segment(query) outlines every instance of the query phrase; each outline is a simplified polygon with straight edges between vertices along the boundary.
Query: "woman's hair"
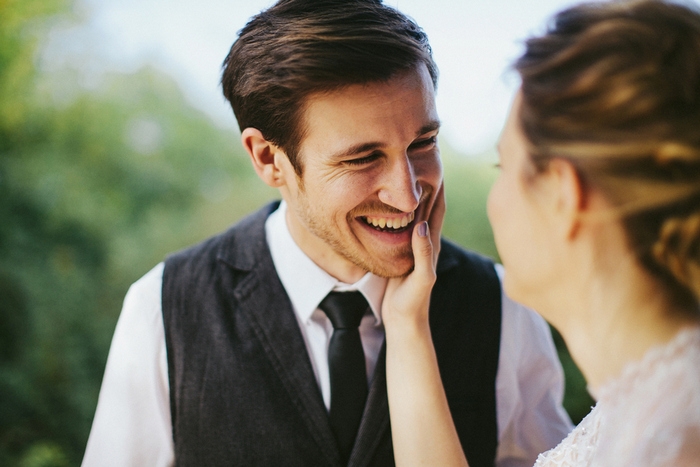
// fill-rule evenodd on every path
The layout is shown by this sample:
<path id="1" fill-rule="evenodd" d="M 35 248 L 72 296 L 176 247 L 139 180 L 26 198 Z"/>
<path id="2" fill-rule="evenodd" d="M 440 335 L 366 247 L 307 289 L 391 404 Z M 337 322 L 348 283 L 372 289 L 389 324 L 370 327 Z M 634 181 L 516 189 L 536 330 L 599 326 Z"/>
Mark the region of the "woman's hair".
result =
<path id="1" fill-rule="evenodd" d="M 556 16 L 545 35 L 527 40 L 525 54 L 514 64 L 522 79 L 522 103 L 519 116 L 533 165 L 537 171 L 544 170 L 552 158 L 565 158 L 575 166 L 584 184 L 600 191 L 620 215 L 630 246 L 642 265 L 659 278 L 678 305 L 698 311 L 700 299 L 700 13 L 692 7 L 660 0 L 643 0 L 584 4 L 563 11 Z"/>

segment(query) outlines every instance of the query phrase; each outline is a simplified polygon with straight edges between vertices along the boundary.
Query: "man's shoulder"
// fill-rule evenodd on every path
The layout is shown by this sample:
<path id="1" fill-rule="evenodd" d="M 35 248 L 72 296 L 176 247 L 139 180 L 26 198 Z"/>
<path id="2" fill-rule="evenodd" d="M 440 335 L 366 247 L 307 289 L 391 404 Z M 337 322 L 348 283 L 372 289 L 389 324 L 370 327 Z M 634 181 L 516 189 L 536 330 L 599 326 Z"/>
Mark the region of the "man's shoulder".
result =
<path id="1" fill-rule="evenodd" d="M 495 268 L 495 264 L 492 259 L 481 254 L 463 247 L 446 238 L 441 238 L 441 248 L 437 267 L 438 275 L 443 274 L 449 271 L 462 272 L 468 272 L 472 275 L 487 277 L 494 279 L 498 278 Z"/>

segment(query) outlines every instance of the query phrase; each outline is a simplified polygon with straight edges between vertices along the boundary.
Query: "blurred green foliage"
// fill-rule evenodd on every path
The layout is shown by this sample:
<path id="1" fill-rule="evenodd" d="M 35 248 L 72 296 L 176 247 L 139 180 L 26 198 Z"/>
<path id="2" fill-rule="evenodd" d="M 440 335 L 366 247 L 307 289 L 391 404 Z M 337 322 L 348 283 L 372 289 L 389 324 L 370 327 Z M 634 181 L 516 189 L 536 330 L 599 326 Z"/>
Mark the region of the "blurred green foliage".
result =
<path id="1" fill-rule="evenodd" d="M 236 134 L 221 130 L 185 103 L 173 81 L 147 68 L 131 75 L 106 76 L 97 88 L 87 91 L 74 87 L 68 100 L 61 95 L 75 79 L 76 72 L 69 70 L 47 76 L 36 71 L 36 48 L 45 29 L 42 20 L 68 7 L 58 2 L 16 0 L 0 3 L 0 184 L 0 465 L 53 466 L 78 464 L 82 454 L 93 415 L 110 340 L 127 286 L 167 254 L 222 228 L 273 195 L 254 180 L 254 173 L 238 148 Z"/>
<path id="2" fill-rule="evenodd" d="M 497 156 L 494 152 L 468 158 L 458 153 L 449 146 L 448 142 L 440 139 L 441 156 L 444 166 L 445 189 L 447 208 L 443 230 L 443 235 L 458 242 L 462 245 L 495 259 L 498 257 L 486 211 L 486 202 L 489 190 L 497 175 L 495 164 Z"/>
<path id="3" fill-rule="evenodd" d="M 217 232 L 277 195 L 258 180 L 240 147 L 236 133 L 217 128 L 208 118 L 188 105 L 172 80 L 147 67 L 135 73 L 106 75 L 97 86 L 88 90 L 79 87 L 77 70 L 41 72 L 36 67 L 37 50 L 53 16 L 71 14 L 68 0 L 3 0 L 0 9 L 0 464 L 39 467 L 77 465 L 82 456 L 94 411 L 110 340 L 127 287 L 169 253 Z M 443 144 L 448 204 L 445 235 L 492 257 L 497 257 L 485 211 L 485 197 L 496 173 L 487 163 L 462 158 Z M 571 392 L 578 402 L 582 385 L 580 378 Z M 562 359 L 570 372 L 576 370 L 564 350 Z"/>

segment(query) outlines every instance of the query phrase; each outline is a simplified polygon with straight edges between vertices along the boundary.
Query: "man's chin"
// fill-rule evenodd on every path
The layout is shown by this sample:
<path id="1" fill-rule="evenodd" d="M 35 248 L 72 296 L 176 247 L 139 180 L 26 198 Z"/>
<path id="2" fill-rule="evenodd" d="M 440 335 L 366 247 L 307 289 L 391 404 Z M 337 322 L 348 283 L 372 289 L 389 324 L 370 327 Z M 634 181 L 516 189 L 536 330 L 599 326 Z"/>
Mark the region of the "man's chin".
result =
<path id="1" fill-rule="evenodd" d="M 393 259 L 380 263 L 378 262 L 370 265 L 368 270 L 379 277 L 387 278 L 402 277 L 410 273 L 413 270 L 414 264 L 412 253 L 409 258 Z"/>

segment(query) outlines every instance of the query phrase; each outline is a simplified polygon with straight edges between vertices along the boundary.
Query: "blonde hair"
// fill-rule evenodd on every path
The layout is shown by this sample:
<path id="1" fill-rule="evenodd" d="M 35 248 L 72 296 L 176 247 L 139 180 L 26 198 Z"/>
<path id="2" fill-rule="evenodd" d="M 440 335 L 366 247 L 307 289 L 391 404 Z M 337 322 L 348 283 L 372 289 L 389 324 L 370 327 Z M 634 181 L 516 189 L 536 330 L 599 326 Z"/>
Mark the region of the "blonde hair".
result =
<path id="1" fill-rule="evenodd" d="M 532 163 L 537 170 L 543 170 L 553 157 L 566 158 L 576 167 L 584 183 L 599 190 L 614 206 L 624 225 L 630 246 L 642 264 L 665 284 L 672 300 L 699 313 L 700 297 L 700 13 L 689 6 L 657 0 L 583 4 L 563 11 L 556 16 L 545 35 L 527 40 L 525 53 L 514 65 L 521 76 L 523 100 L 519 117 L 528 142 Z"/>

